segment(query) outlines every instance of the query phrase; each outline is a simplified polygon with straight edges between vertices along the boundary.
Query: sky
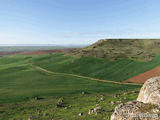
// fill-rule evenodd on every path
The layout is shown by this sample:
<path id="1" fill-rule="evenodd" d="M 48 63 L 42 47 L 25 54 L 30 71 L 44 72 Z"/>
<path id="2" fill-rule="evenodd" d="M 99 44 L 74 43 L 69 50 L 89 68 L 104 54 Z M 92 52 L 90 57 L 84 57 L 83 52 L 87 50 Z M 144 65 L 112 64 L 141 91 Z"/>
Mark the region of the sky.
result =
<path id="1" fill-rule="evenodd" d="M 109 38 L 160 38 L 160 0 L 0 0 L 0 45 L 5 44 L 57 44 L 61 45 L 68 44 L 91 44 L 95 42 L 100 39 Z"/>

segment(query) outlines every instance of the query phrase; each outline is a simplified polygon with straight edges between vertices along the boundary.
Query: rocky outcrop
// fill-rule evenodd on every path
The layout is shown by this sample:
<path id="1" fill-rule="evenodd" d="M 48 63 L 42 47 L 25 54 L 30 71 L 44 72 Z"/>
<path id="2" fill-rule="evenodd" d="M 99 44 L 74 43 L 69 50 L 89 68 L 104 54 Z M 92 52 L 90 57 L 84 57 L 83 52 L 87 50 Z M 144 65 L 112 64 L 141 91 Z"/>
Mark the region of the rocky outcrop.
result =
<path id="1" fill-rule="evenodd" d="M 114 112 L 111 117 L 111 120 L 160 120 L 160 77 L 155 77 L 146 81 L 146 82 L 143 86 L 140 91 L 140 93 L 137 99 L 137 101 L 133 101 L 125 103 L 125 104 L 123 103 L 116 107 Z"/>
<path id="2" fill-rule="evenodd" d="M 140 91 L 140 93 L 137 100 L 145 103 L 158 104 L 160 104 L 160 77 L 156 77 L 152 78 L 146 81 Z"/>
<path id="3" fill-rule="evenodd" d="M 122 103 L 120 105 L 116 107 L 114 112 L 111 117 L 111 120 L 160 120 L 159 116 L 160 112 L 160 107 L 156 106 L 152 106 L 153 105 L 142 103 L 144 102 L 134 101 L 130 101 L 132 102 L 124 103 L 126 104 Z M 151 107 L 151 110 L 150 108 Z"/>

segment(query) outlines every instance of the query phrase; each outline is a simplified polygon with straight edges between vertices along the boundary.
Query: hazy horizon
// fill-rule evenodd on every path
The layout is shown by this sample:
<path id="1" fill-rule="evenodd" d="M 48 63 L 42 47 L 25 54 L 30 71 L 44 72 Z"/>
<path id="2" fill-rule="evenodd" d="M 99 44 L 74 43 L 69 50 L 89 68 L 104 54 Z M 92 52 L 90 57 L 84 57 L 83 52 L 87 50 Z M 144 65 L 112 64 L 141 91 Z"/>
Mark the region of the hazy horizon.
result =
<path id="1" fill-rule="evenodd" d="M 160 19 L 159 8 L 160 1 L 156 0 L 136 0 L 132 1 L 120 0 L 115 1 L 107 0 L 103 0 L 99 1 L 95 0 L 80 0 L 78 1 L 72 0 L 67 1 L 65 0 L 6 0 L 1 0 L 0 3 L 0 40 L 0 44 L 56 44 L 60 45 L 67 44 L 91 44 L 95 42 L 100 39 L 107 38 L 160 38 L 159 23 Z"/>
<path id="2" fill-rule="evenodd" d="M 89 45 L 91 44 L 0 44 L 0 46 L 84 46 Z"/>

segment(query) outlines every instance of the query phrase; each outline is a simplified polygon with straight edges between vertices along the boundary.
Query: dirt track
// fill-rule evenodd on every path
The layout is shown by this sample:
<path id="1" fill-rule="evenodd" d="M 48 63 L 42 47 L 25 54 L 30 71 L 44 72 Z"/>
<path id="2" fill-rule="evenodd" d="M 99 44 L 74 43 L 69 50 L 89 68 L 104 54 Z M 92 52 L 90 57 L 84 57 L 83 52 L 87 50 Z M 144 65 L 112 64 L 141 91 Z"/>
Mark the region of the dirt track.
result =
<path id="1" fill-rule="evenodd" d="M 47 73 L 52 74 L 64 75 L 69 76 L 77 77 L 87 79 L 96 81 L 101 82 L 113 83 L 118 84 L 131 85 L 141 85 L 143 84 L 131 83 L 126 83 L 111 81 L 107 80 L 103 80 L 89 77 L 72 74 L 62 73 L 60 73 L 49 71 L 45 69 L 38 66 L 32 65 L 30 66 L 34 68 L 35 68 Z"/>
<path id="2" fill-rule="evenodd" d="M 153 77 L 160 76 L 160 66 L 159 66 L 157 67 L 156 67 L 146 72 L 139 75 L 133 77 L 125 81 L 126 82 L 139 83 L 143 83 L 148 79 Z"/>

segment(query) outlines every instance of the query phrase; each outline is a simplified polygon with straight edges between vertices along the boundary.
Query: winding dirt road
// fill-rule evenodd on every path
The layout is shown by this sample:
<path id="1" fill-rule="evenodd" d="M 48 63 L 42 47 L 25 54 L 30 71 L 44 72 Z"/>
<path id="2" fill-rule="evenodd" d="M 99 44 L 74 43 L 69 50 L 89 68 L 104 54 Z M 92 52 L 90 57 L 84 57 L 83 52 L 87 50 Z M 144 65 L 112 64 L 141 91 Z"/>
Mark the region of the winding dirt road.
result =
<path id="1" fill-rule="evenodd" d="M 78 75 L 65 73 L 53 72 L 40 67 L 39 66 L 31 65 L 31 67 L 42 71 L 43 72 L 50 74 L 54 74 L 55 76 L 55 74 L 60 75 L 71 76 L 80 78 L 92 80 L 100 82 L 113 83 L 118 84 L 131 85 L 142 85 L 144 84 L 132 83 L 125 83 L 113 81 L 105 80 L 103 80 L 95 78 L 89 77 Z"/>

